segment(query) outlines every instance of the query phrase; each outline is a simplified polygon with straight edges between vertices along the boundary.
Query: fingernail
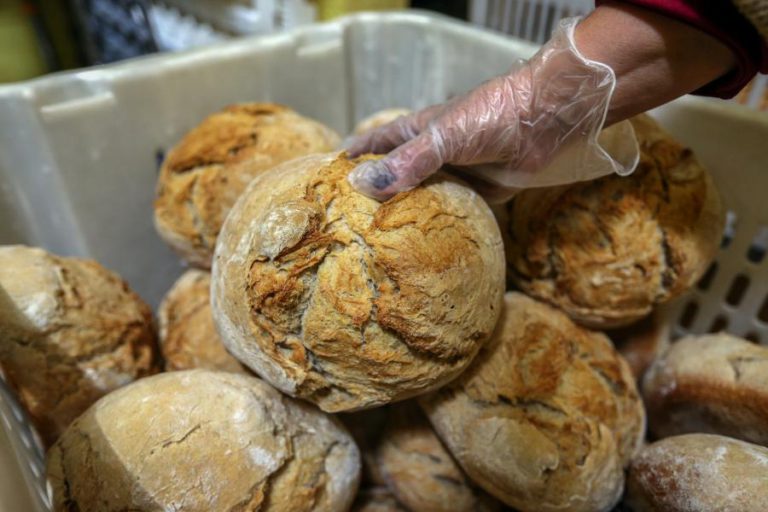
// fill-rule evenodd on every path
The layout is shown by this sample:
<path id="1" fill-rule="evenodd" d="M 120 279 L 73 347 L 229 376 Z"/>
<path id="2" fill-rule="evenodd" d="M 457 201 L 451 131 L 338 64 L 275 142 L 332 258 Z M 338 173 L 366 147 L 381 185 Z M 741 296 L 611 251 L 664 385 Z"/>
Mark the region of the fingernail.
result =
<path id="1" fill-rule="evenodd" d="M 349 174 L 348 179 L 352 186 L 365 195 L 379 199 L 387 196 L 380 192 L 396 182 L 396 177 L 380 159 L 375 161 L 367 161 L 360 164 Z"/>

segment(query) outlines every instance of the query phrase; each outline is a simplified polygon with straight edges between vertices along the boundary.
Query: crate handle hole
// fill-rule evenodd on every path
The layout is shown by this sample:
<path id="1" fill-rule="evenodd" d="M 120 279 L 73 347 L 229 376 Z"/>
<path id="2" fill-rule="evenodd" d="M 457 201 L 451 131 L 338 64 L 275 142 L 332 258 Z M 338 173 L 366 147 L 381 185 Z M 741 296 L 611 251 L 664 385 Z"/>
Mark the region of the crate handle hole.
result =
<path id="1" fill-rule="evenodd" d="M 750 332 L 746 334 L 745 334 L 744 338 L 749 341 L 756 344 L 760 344 L 761 340 L 759 334 L 753 331 Z"/>
<path id="2" fill-rule="evenodd" d="M 768 323 L 768 296 L 767 294 L 764 300 L 758 313 L 758 319 L 764 323 Z"/>
<path id="3" fill-rule="evenodd" d="M 690 329 L 699 311 L 699 306 L 697 302 L 691 301 L 686 304 L 680 317 L 679 322 L 680 326 L 686 329 Z"/>
<path id="4" fill-rule="evenodd" d="M 749 286 L 750 282 L 749 278 L 743 274 L 738 274 L 732 282 L 725 299 L 728 304 L 735 307 L 740 304 Z"/>
<path id="5" fill-rule="evenodd" d="M 717 262 L 713 262 L 699 281 L 697 286 L 700 290 L 705 291 L 709 289 L 712 282 L 717 274 L 719 266 Z"/>

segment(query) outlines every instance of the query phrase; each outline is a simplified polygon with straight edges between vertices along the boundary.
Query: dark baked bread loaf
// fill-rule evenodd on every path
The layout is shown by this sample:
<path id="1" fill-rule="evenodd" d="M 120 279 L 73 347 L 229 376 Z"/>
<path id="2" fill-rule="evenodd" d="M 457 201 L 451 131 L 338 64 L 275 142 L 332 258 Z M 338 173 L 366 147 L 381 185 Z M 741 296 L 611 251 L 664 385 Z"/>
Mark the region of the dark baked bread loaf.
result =
<path id="1" fill-rule="evenodd" d="M 398 501 L 412 512 L 488 512 L 501 510 L 501 504 L 472 484 L 438 438 L 424 414 L 414 402 L 393 405 L 377 451 L 377 457 L 384 479 Z"/>
<path id="2" fill-rule="evenodd" d="M 692 152 L 673 139 L 648 116 L 644 115 L 632 119 L 640 143 L 641 159 L 637 169 L 628 178 L 614 175 L 591 181 L 564 186 L 524 190 L 509 204 L 508 245 L 507 249 L 508 275 L 523 291 L 558 307 L 579 323 L 596 328 L 608 328 L 626 325 L 649 314 L 655 306 L 682 294 L 702 276 L 718 249 L 724 223 L 724 212 L 719 195 L 708 172 L 699 164 Z"/>
<path id="3" fill-rule="evenodd" d="M 180 277 L 166 295 L 161 304 L 158 313 L 161 351 L 165 362 L 165 371 L 173 371 L 199 368 L 244 373 L 249 373 L 247 369 L 226 350 L 215 328 L 210 305 L 210 272 L 190 268 Z"/>
<path id="4" fill-rule="evenodd" d="M 230 352 L 279 390 L 317 403 L 323 410 L 334 412 L 366 408 L 428 392 L 457 376 L 469 363 L 494 329 L 500 310 L 504 285 L 504 254 L 498 226 L 486 203 L 467 185 L 444 174 L 437 174 L 420 186 L 380 203 L 353 190 L 346 177 L 360 160 L 350 160 L 343 154 L 313 155 L 278 166 L 254 179 L 228 216 L 217 243 L 212 280 L 212 306 L 219 333 Z"/>
<path id="5" fill-rule="evenodd" d="M 768 448 L 717 435 L 703 434 L 688 434 L 664 439 L 645 447 L 632 462 L 628 475 L 626 501 L 633 512 L 763 512 L 768 510 Z"/>
<path id="6" fill-rule="evenodd" d="M 131 510 L 153 511 L 182 510 L 198 511 L 335 512 L 348 510 L 354 498 L 359 480 L 359 453 L 351 437 L 335 419 L 308 405 L 284 396 L 260 380 L 249 376 L 203 370 L 189 370 L 162 374 L 136 382 L 101 399 L 73 423 L 50 450 L 47 467 L 48 477 L 53 487 L 54 512 L 87 511 L 113 512 Z"/>
<path id="7" fill-rule="evenodd" d="M 339 143 L 338 135 L 318 122 L 301 116 L 287 107 L 269 103 L 248 103 L 230 106 L 206 118 L 169 151 L 158 176 L 155 205 L 155 224 L 161 237 L 190 264 L 206 268 L 210 267 L 216 238 L 227 213 L 252 178 L 278 164 L 308 154 L 333 150 Z"/>
<path id="8" fill-rule="evenodd" d="M 457 379 L 434 393 L 419 399 L 438 434 L 472 480 L 487 491 L 517 510 L 542 512 L 567 510 L 589 512 L 610 510 L 619 499 L 623 486 L 623 468 L 641 445 L 644 431 L 644 413 L 634 380 L 626 363 L 604 335 L 579 327 L 554 308 L 517 293 L 507 293 L 502 317 L 490 342 L 486 344 L 468 370 Z"/>
<path id="9" fill-rule="evenodd" d="M 768 348 L 725 334 L 698 336 L 691 336 L 673 343 L 668 351 L 649 370 L 643 382 L 643 395 L 648 411 L 649 430 L 656 438 L 692 432 L 717 433 L 768 446 Z"/>
<path id="10" fill-rule="evenodd" d="M 150 308 L 128 286 L 122 279 L 93 261 L 55 256 L 40 249 L 21 246 L 2 246 L 0 250 L 0 365 L 10 387 L 14 389 L 46 444 L 51 444 L 72 421 L 100 397 L 128 383 L 157 371 L 158 363 L 156 340 Z"/>

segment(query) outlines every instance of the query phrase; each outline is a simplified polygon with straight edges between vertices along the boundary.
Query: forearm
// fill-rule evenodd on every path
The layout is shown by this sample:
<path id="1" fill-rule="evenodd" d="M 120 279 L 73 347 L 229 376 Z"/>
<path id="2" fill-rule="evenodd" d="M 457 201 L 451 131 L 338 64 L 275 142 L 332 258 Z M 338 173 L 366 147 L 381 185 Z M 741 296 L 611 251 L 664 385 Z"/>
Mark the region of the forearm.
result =
<path id="1" fill-rule="evenodd" d="M 609 108 L 606 124 L 612 124 L 665 103 L 684 94 L 694 91 L 729 72 L 735 66 L 735 57 L 729 48 L 713 37 L 691 26 L 651 11 L 618 2 L 610 2 L 599 7 L 577 26 L 575 35 L 577 47 L 585 57 L 607 64 L 615 71 L 617 80 L 616 86 Z"/>

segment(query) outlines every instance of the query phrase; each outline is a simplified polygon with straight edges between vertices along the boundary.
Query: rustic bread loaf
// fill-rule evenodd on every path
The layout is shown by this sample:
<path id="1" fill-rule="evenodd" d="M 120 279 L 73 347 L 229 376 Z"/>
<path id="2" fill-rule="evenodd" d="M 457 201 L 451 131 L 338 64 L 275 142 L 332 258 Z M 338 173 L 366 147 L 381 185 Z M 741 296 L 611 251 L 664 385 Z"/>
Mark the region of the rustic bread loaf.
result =
<path id="1" fill-rule="evenodd" d="M 158 313 L 161 352 L 163 356 L 166 371 L 173 371 L 200 368 L 205 369 L 227 371 L 239 373 L 249 373 L 247 369 L 226 350 L 215 328 L 210 306 L 210 272 L 190 268 L 180 277 L 166 295 L 161 304 Z"/>
<path id="2" fill-rule="evenodd" d="M 203 370 L 190 370 L 166 373 L 142 380 L 102 398 L 72 424 L 51 449 L 47 469 L 53 492 L 54 511 L 195 510 L 205 511 L 258 510 L 264 512 L 343 512 L 351 506 L 359 480 L 359 453 L 351 437 L 336 420 L 308 405 L 284 396 L 260 380 L 249 376 Z"/>
<path id="3" fill-rule="evenodd" d="M 358 122 L 353 131 L 353 135 L 361 135 L 367 132 L 380 127 L 393 121 L 399 117 L 407 115 L 411 113 L 411 110 L 406 108 L 391 108 L 376 112 Z"/>
<path id="4" fill-rule="evenodd" d="M 428 392 L 457 376 L 469 363 L 493 331 L 501 306 L 504 284 L 504 253 L 498 227 L 486 203 L 470 188 L 446 174 L 437 174 L 420 186 L 380 203 L 353 190 L 346 177 L 361 159 L 349 159 L 343 154 L 313 155 L 278 166 L 254 179 L 228 216 L 217 244 L 212 281 L 212 306 L 219 333 L 230 352 L 278 389 L 318 404 L 324 410 L 334 412 L 366 408 Z"/>
<path id="5" fill-rule="evenodd" d="M 637 169 L 628 178 L 614 175 L 591 181 L 564 186 L 524 190 L 508 206 L 510 217 L 507 241 L 508 277 L 525 292 L 560 308 L 579 323 L 596 328 L 608 328 L 626 325 L 649 314 L 655 306 L 682 294 L 702 276 L 717 251 L 724 224 L 724 212 L 719 195 L 708 172 L 699 164 L 692 152 L 673 139 L 648 116 L 644 115 L 632 119 L 640 143 L 641 159 Z"/>
<path id="6" fill-rule="evenodd" d="M 361 453 L 362 470 L 361 487 L 381 487 L 386 485 L 376 453 L 384 431 L 389 413 L 389 407 L 385 406 L 356 412 L 338 414 L 337 417 L 348 430 L 352 436 Z"/>
<path id="7" fill-rule="evenodd" d="M 155 205 L 155 225 L 160 236 L 186 260 L 192 265 L 209 268 L 216 238 L 227 213 L 252 178 L 282 162 L 312 153 L 330 151 L 338 145 L 339 137 L 330 129 L 283 106 L 269 103 L 247 103 L 230 106 L 206 118 L 169 151 L 158 176 Z"/>
<path id="8" fill-rule="evenodd" d="M 636 380 L 640 382 L 646 371 L 668 348 L 670 343 L 670 326 L 668 321 L 661 312 L 655 311 L 651 315 L 629 326 L 607 332 L 609 337 L 629 365 Z"/>
<path id="9" fill-rule="evenodd" d="M 625 500 L 633 512 L 763 512 L 768 510 L 768 448 L 717 435 L 705 434 L 689 434 L 666 438 L 643 448 L 636 458 L 632 460 L 627 481 L 627 495 Z"/>
<path id="10" fill-rule="evenodd" d="M 434 393 L 421 398 L 420 402 L 440 437 L 473 481 L 507 504 L 520 511 L 609 511 L 621 496 L 623 483 L 623 469 L 643 441 L 644 413 L 630 369 L 604 335 L 579 327 L 554 308 L 517 293 L 507 293 L 502 317 L 490 342 L 486 344 L 470 367 L 457 379 Z"/>
<path id="11" fill-rule="evenodd" d="M 104 394 L 156 371 L 158 364 L 156 341 L 150 308 L 116 275 L 93 261 L 55 256 L 40 249 L 21 246 L 2 246 L 0 250 L 0 366 L 10 387 L 15 390 L 46 445 L 50 445 L 73 420 Z"/>
<path id="12" fill-rule="evenodd" d="M 500 510 L 501 504 L 490 496 L 474 487 L 440 441 L 422 411 L 412 401 L 393 405 L 377 451 L 377 456 L 385 481 L 399 502 L 412 512 L 487 512 Z"/>
<path id="13" fill-rule="evenodd" d="M 656 438 L 692 432 L 716 433 L 768 446 L 768 348 L 725 334 L 686 337 L 672 344 L 669 350 L 649 370 L 643 382 L 643 395 L 648 411 L 649 430 Z"/>

